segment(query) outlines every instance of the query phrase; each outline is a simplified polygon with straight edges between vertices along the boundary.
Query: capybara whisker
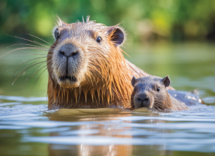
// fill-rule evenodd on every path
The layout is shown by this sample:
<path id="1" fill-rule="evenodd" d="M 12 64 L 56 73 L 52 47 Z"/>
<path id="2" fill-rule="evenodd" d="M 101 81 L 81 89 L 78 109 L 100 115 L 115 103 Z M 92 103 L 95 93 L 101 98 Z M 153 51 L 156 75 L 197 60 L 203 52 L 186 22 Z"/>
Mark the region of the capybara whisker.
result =
<path id="1" fill-rule="evenodd" d="M 23 56 L 34 55 L 44 55 L 42 56 L 46 55 L 44 56 L 50 56 L 46 54 L 26 54 Z M 51 55 L 51 54 L 50 53 L 50 55 Z"/>
<path id="2" fill-rule="evenodd" d="M 42 67 L 35 72 L 30 76 L 27 78 L 26 78 L 24 82 L 27 82 L 25 81 L 29 80 L 29 77 L 31 80 L 32 77 L 44 68 L 47 67 L 47 65 L 46 65 Z M 37 67 L 39 68 L 42 64 L 41 64 Z M 47 69 L 48 68 L 46 68 L 46 69 Z"/>
<path id="3" fill-rule="evenodd" d="M 42 46 L 46 48 L 47 48 L 47 45 L 40 43 L 39 42 L 28 39 L 23 38 L 21 37 L 9 35 L 8 34 L 6 35 L 14 38 L 17 38 L 23 40 L 33 43 L 36 43 L 34 44 Z"/>
<path id="4" fill-rule="evenodd" d="M 48 45 L 52 45 L 50 43 L 34 35 L 26 33 L 26 35 L 28 35 L 36 38 L 48 44 Z"/>
<path id="5" fill-rule="evenodd" d="M 17 48 L 9 51 L 4 54 L 1 56 L 0 57 L 1 58 L 13 52 L 20 50 L 27 50 L 25 49 L 29 50 L 33 50 L 31 49 L 36 50 L 40 50 L 47 51 L 44 49 L 32 47 L 20 47 L 22 48 Z"/>
<path id="6" fill-rule="evenodd" d="M 14 75 L 18 70 L 18 68 L 19 70 L 21 66 L 28 62 L 39 59 L 44 58 L 48 58 L 46 57 L 35 57 L 37 58 L 33 58 L 25 61 L 16 68 L 13 74 Z M 29 65 L 25 66 L 26 67 Z M 44 60 L 44 62 L 45 62 L 45 61 Z"/>
<path id="7" fill-rule="evenodd" d="M 46 67 L 37 78 L 31 90 L 32 91 L 35 86 L 37 83 L 37 82 L 42 74 L 48 69 Z"/>
<path id="8" fill-rule="evenodd" d="M 36 47 L 38 47 L 32 44 L 25 44 L 21 43 L 19 44 L 13 44 L 7 47 L 8 48 L 10 48 L 14 46 L 25 46 Z"/>
<path id="9" fill-rule="evenodd" d="M 15 79 L 12 84 L 13 85 L 18 78 L 25 72 L 29 69 L 35 66 L 35 65 L 39 65 L 38 64 L 46 62 L 47 61 L 40 61 L 42 62 L 38 62 L 26 68 L 22 71 L 21 71 L 19 75 L 18 73 L 18 75 Z"/>

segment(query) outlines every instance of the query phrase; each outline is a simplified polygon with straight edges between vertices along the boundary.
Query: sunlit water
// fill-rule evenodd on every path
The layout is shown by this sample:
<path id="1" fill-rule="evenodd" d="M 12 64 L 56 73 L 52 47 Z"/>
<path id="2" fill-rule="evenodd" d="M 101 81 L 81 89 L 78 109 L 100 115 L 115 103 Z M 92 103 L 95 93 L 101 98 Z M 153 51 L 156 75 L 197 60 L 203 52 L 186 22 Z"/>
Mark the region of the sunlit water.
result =
<path id="1" fill-rule="evenodd" d="M 14 70 L 7 70 L 16 68 L 16 66 L 26 59 L 23 55 L 11 54 L 0 61 L 0 128 L 0 156 L 12 155 L 33 156 L 39 155 L 44 156 L 48 155 L 55 156 L 68 155 L 91 156 L 107 156 L 152 155 L 164 155 L 175 156 L 182 155 L 186 156 L 195 155 L 215 155 L 215 59 L 214 46 L 209 44 L 179 44 L 177 45 L 158 45 L 131 50 L 127 58 L 146 71 L 151 74 L 162 76 L 170 75 L 172 82 L 172 86 L 180 90 L 188 90 L 199 89 L 200 97 L 205 101 L 206 105 L 201 105 L 193 107 L 189 110 L 185 111 L 164 113 L 152 112 L 145 109 L 141 109 L 134 111 L 126 111 L 115 109 L 97 109 L 93 110 L 85 109 L 59 110 L 47 111 L 47 104 L 46 89 L 47 83 L 47 73 L 43 74 L 36 83 L 36 87 L 34 87 L 35 79 L 24 82 L 31 72 L 21 76 L 16 83 L 12 86 L 11 85 L 17 74 L 13 75 Z M 0 55 L 8 49 L 2 48 Z M 33 56 L 25 56 L 30 59 Z"/>

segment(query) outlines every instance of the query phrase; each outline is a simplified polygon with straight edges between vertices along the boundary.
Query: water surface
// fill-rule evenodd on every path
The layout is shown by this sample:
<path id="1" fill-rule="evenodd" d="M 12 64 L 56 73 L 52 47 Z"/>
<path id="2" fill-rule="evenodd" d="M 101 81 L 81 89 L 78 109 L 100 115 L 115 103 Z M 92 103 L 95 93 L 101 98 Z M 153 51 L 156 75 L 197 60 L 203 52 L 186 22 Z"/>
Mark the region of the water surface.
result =
<path id="1" fill-rule="evenodd" d="M 125 50 L 130 56 L 125 57 L 150 74 L 161 76 L 169 75 L 172 81 L 172 86 L 177 89 L 182 90 L 188 90 L 199 89 L 200 97 L 205 101 L 206 105 L 193 106 L 190 110 L 177 112 L 165 113 L 152 112 L 145 109 L 141 109 L 136 111 L 126 111 L 115 109 L 108 109 L 88 110 L 80 109 L 70 110 L 48 111 L 47 106 L 46 88 L 47 84 L 47 73 L 45 72 L 38 78 L 39 74 L 28 79 L 39 67 L 37 66 L 32 70 L 23 73 L 19 79 L 12 85 L 13 81 L 25 65 L 18 69 L 17 68 L 19 64 L 28 59 L 37 56 L 27 55 L 25 54 L 45 54 L 45 52 L 35 51 L 20 51 L 6 56 L 0 61 L 0 152 L 2 156 L 16 155 L 27 156 L 45 156 L 49 155 L 53 156 L 64 155 L 94 156 L 99 155 L 109 156 L 116 155 L 124 156 L 135 155 L 162 155 L 177 156 L 181 155 L 186 156 L 197 155 L 215 155 L 215 60 L 214 45 L 203 43 L 191 43 L 187 44 L 162 44 L 140 47 L 133 49 Z M 11 49 L 4 46 L 0 47 L 0 55 Z M 41 62 L 45 59 L 41 57 Z"/>

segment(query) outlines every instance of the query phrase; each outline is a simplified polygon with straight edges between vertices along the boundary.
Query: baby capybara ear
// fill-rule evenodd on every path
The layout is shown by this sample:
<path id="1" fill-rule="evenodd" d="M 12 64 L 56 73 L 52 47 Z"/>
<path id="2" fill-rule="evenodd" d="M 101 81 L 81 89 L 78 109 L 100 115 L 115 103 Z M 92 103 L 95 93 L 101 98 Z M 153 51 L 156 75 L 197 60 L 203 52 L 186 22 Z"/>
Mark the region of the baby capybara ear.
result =
<path id="1" fill-rule="evenodd" d="M 171 81 L 170 80 L 169 76 L 167 76 L 163 78 L 162 81 L 166 88 L 167 87 L 169 86 Z"/>
<path id="2" fill-rule="evenodd" d="M 132 86 L 134 86 L 136 82 L 136 80 L 137 80 L 135 76 L 133 76 L 131 82 Z"/>
<path id="3" fill-rule="evenodd" d="M 117 26 L 111 26 L 113 27 L 109 27 L 108 32 L 110 40 L 114 42 L 115 46 L 117 46 L 122 45 L 125 39 L 125 33 L 123 29 Z"/>

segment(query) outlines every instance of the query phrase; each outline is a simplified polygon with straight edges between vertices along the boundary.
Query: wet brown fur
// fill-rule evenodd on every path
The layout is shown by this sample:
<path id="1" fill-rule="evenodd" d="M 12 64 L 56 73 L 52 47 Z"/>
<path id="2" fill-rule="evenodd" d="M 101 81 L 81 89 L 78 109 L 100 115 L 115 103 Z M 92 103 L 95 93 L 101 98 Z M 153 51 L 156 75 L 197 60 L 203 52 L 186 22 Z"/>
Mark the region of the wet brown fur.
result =
<path id="1" fill-rule="evenodd" d="M 132 75 L 139 77 L 145 76 L 149 75 L 125 59 L 122 53 L 123 52 L 119 46 L 115 46 L 114 42 L 111 40 L 112 34 L 107 35 L 107 29 L 111 29 L 114 27 L 108 27 L 93 21 L 89 21 L 88 17 L 86 21 L 69 24 L 64 23 L 59 18 L 58 27 L 63 25 L 66 27 L 74 28 L 86 26 L 90 28 L 95 28 L 91 32 L 94 37 L 97 31 L 103 35 L 108 38 L 106 43 L 109 48 L 107 51 L 100 51 L 94 44 L 92 47 L 88 47 L 88 54 L 84 57 L 87 57 L 89 62 L 85 73 L 82 82 L 79 87 L 73 88 L 63 88 L 53 79 L 52 57 L 54 49 L 56 46 L 58 41 L 55 42 L 51 47 L 48 53 L 47 61 L 48 67 L 49 76 L 48 83 L 48 109 L 88 107 L 92 108 L 107 107 L 113 104 L 117 106 L 121 106 L 125 108 L 131 108 L 130 101 L 130 97 L 133 88 L 130 82 Z M 86 48 L 84 45 L 80 45 L 83 49 Z M 94 56 L 92 60 L 90 56 Z"/>

